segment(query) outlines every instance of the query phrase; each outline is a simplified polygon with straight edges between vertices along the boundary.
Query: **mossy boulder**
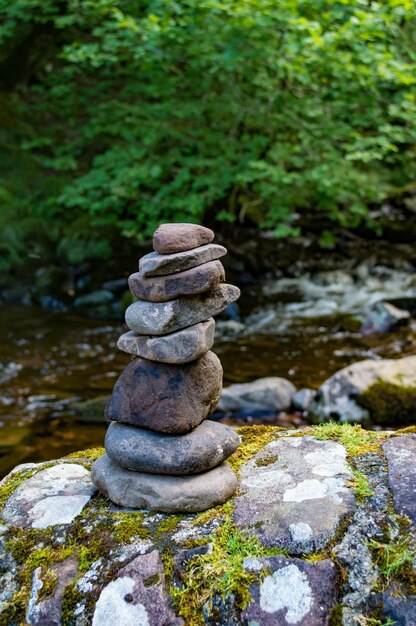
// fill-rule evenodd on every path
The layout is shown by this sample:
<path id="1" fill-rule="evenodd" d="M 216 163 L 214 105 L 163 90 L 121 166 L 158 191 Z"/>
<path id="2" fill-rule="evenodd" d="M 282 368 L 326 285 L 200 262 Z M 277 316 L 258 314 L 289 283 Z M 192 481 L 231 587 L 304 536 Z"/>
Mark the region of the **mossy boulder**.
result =
<path id="1" fill-rule="evenodd" d="M 416 356 L 409 356 L 400 359 L 364 360 L 350 365 L 340 370 L 323 383 L 318 392 L 316 401 L 309 407 L 310 416 L 320 422 L 334 419 L 344 422 L 355 422 L 379 424 L 394 427 L 414 424 L 416 415 Z"/>
<path id="2" fill-rule="evenodd" d="M 369 624 L 382 624 L 414 603 L 414 519 L 409 499 L 413 493 L 406 482 L 407 499 L 405 512 L 398 477 L 404 449 L 410 462 L 416 463 L 416 438 L 412 432 L 394 434 L 367 432 L 359 426 L 329 424 L 298 431 L 262 426 L 239 429 L 244 441 L 228 462 L 241 481 L 237 496 L 223 505 L 198 514 L 171 515 L 121 509 L 94 490 L 88 471 L 93 461 L 104 452 L 101 448 L 84 451 L 56 461 L 18 466 L 0 485 L 0 626 L 60 624 L 71 626 L 101 626 L 120 623 L 124 626 L 184 626 L 256 624 L 260 626 L 326 626 L 337 623 L 352 624 L 357 617 Z M 318 528 L 332 507 L 331 527 Z M 391 595 L 398 585 L 402 595 L 392 603 Z M 318 515 L 319 508 L 325 509 L 325 517 Z"/>

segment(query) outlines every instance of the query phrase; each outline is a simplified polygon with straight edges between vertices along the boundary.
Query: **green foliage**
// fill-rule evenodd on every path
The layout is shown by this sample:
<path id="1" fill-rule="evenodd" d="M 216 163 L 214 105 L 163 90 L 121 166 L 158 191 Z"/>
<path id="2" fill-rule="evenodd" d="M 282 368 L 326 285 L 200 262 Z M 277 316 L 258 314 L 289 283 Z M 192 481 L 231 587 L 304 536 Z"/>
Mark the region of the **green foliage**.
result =
<path id="1" fill-rule="evenodd" d="M 350 457 L 356 457 L 370 452 L 377 453 L 381 452 L 380 444 L 390 436 L 385 432 L 377 432 L 366 430 L 357 424 L 330 422 L 312 427 L 309 432 L 315 437 L 322 440 L 332 439 L 337 440 L 346 448 L 347 452 Z"/>
<path id="2" fill-rule="evenodd" d="M 397 186 L 403 187 L 415 181 L 416 100 L 415 85 L 415 3 L 411 0 L 387 0 L 382 3 L 340 0 L 172 0 L 75 0 L 67 4 L 54 0 L 0 0 L 0 73 L 3 85 L 1 135 L 5 165 L 0 176 L 1 216 L 7 226 L 0 239 L 3 264 L 15 264 L 29 244 L 30 254 L 43 255 L 48 242 L 56 245 L 58 258 L 76 264 L 89 257 L 108 258 L 113 233 L 140 239 L 149 235 L 161 220 L 199 221 L 209 214 L 220 221 L 249 220 L 276 231 L 278 237 L 299 233 L 295 215 L 311 209 L 346 228 L 369 222 L 368 206 L 385 198 Z M 331 247 L 334 242 L 331 230 L 322 232 L 321 245 Z"/>

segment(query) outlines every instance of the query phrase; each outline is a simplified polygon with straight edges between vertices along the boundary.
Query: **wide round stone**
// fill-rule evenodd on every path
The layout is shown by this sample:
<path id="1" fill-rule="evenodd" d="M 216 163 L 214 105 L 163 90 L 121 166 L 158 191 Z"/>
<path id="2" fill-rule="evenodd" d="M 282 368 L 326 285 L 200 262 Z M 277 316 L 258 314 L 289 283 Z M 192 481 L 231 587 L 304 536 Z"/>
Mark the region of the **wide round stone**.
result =
<path id="1" fill-rule="evenodd" d="M 190 269 L 185 271 L 163 276 L 149 277 L 143 276 L 141 272 L 136 272 L 129 277 L 129 286 L 133 295 L 142 300 L 154 302 L 165 302 L 179 297 L 199 294 L 209 290 L 225 280 L 225 272 L 221 261 L 215 260 Z"/>
<path id="2" fill-rule="evenodd" d="M 218 314 L 226 308 L 228 304 L 237 300 L 240 294 L 238 287 L 229 284 L 221 283 L 211 290 L 199 295 L 183 297 L 163 303 L 158 303 L 139 300 L 127 308 L 125 317 L 127 326 L 136 333 L 147 335 L 164 335 L 206 320 Z"/>
<path id="3" fill-rule="evenodd" d="M 153 246 L 155 251 L 160 254 L 170 254 L 190 250 L 203 245 L 212 242 L 214 238 L 214 231 L 200 225 L 185 223 L 169 223 L 160 225 L 155 232 L 153 238 Z"/>
<path id="4" fill-rule="evenodd" d="M 174 365 L 154 362 L 138 357 L 129 363 L 115 384 L 112 395 L 107 404 L 105 414 L 111 420 L 160 432 L 179 434 L 187 432 L 199 425 L 213 410 L 218 402 L 222 385 L 222 368 L 219 359 L 213 352 L 209 351 L 201 359 L 182 365 Z"/>
<path id="5" fill-rule="evenodd" d="M 149 360 L 164 363 L 179 364 L 193 361 L 203 356 L 212 346 L 214 342 L 215 328 L 215 320 L 211 318 L 205 322 L 202 322 L 163 336 L 158 336 L 154 337 L 150 336 L 137 334 L 132 331 L 123 334 L 119 339 L 117 345 L 119 349 L 131 354 L 136 355 Z"/>
<path id="6" fill-rule="evenodd" d="M 107 455 L 102 455 L 93 465 L 91 472 L 92 479 L 97 488 L 119 506 L 137 509 L 147 509 L 153 511 L 169 513 L 190 513 L 202 511 L 223 503 L 233 495 L 237 486 L 237 480 L 235 475 L 228 465 L 223 464 L 207 472 L 190 476 L 168 476 L 137 472 L 122 468 L 110 460 Z"/>
<path id="7" fill-rule="evenodd" d="M 112 461 L 127 469 L 148 473 L 172 475 L 183 475 L 199 473 L 210 469 L 220 464 L 234 452 L 240 443 L 240 437 L 230 428 L 217 422 L 206 420 L 189 433 L 182 435 L 168 435 L 118 423 L 112 423 L 107 432 L 105 440 L 105 449 Z"/>

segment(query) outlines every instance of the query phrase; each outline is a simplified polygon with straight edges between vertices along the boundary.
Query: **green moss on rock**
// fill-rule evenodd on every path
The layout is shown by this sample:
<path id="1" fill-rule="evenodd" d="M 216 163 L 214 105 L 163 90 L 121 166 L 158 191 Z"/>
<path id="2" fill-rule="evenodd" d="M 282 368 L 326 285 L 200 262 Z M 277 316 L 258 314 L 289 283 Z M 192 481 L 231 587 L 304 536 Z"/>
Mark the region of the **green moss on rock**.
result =
<path id="1" fill-rule="evenodd" d="M 371 419 L 376 423 L 382 425 L 405 425 L 414 422 L 416 418 L 416 387 L 408 387 L 380 380 L 376 382 L 363 392 L 356 400 L 361 406 L 369 411 Z"/>

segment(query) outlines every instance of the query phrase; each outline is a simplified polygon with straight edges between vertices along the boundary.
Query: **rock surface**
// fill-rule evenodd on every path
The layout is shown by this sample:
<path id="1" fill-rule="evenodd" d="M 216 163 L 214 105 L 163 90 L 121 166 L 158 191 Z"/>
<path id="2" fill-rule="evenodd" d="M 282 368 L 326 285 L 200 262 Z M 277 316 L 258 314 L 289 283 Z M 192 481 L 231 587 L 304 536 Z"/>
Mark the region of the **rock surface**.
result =
<path id="1" fill-rule="evenodd" d="M 308 553 L 323 549 L 334 536 L 341 521 L 353 512 L 355 507 L 355 499 L 347 485 L 352 475 L 347 466 L 345 448 L 336 442 L 328 441 L 318 441 L 311 437 L 283 438 L 269 444 L 240 470 L 241 479 L 238 496 L 236 497 L 234 519 L 237 525 L 260 537 L 263 542 L 271 546 L 288 548 L 292 554 Z"/>
<path id="2" fill-rule="evenodd" d="M 3 519 L 10 525 L 20 527 L 43 528 L 56 525 L 69 524 L 79 515 L 96 490 L 90 478 L 89 472 L 78 464 L 67 463 L 47 468 L 39 472 L 19 486 L 8 501 L 2 512 Z"/>
<path id="3" fill-rule="evenodd" d="M 245 559 L 244 564 L 247 571 L 262 572 L 266 574 L 261 583 L 252 585 L 250 589 L 251 602 L 243 612 L 243 623 L 252 626 L 322 626 L 329 623 L 331 611 L 337 601 L 336 569 L 334 563 L 328 560 L 323 560 L 316 563 L 306 563 L 299 559 L 288 558 L 283 556 L 266 558 L 251 558 Z"/>
<path id="4" fill-rule="evenodd" d="M 387 302 L 380 302 L 376 304 L 368 311 L 361 328 L 361 332 L 366 335 L 374 333 L 384 333 L 389 331 L 395 327 L 408 321 L 410 317 L 410 313 L 408 311 L 402 310 Z"/>
<path id="5" fill-rule="evenodd" d="M 118 572 L 117 577 L 103 588 L 96 604 L 92 622 L 92 626 L 114 626 L 118 624 L 125 626 L 181 626 L 185 623 L 181 618 L 177 618 L 171 606 L 165 584 L 163 563 L 157 550 L 153 550 L 152 552 L 138 556 Z"/>
<path id="6" fill-rule="evenodd" d="M 205 473 L 187 476 L 165 476 L 157 474 L 149 474 L 123 469 L 111 461 L 107 455 L 103 455 L 93 464 L 91 476 L 98 489 L 118 505 L 125 507 L 170 513 L 181 512 L 199 512 L 223 503 L 231 497 L 238 486 L 235 474 L 225 463 Z"/>
<path id="7" fill-rule="evenodd" d="M 216 244 L 207 244 L 191 250 L 169 254 L 162 255 L 155 252 L 150 253 L 141 258 L 139 262 L 139 270 L 143 276 L 159 276 L 187 270 L 200 265 L 220 258 L 226 254 L 227 250 L 223 246 Z"/>
<path id="8" fill-rule="evenodd" d="M 187 434 L 178 436 L 156 433 L 151 431 L 116 423 L 111 424 L 107 432 L 105 440 L 105 448 L 108 455 L 114 462 L 127 469 L 154 474 L 186 475 L 205 471 L 218 465 L 230 456 L 238 447 L 240 440 L 237 434 L 230 428 L 217 422 L 205 421 Z"/>
<path id="9" fill-rule="evenodd" d="M 164 363 L 178 364 L 191 362 L 203 356 L 212 346 L 214 342 L 215 328 L 215 322 L 212 317 L 205 322 L 201 322 L 172 333 L 158 337 L 152 337 L 144 335 L 139 335 L 131 331 L 123 334 L 119 339 L 117 345 L 119 349 L 128 353 L 153 361 Z"/>
<path id="10" fill-rule="evenodd" d="M 154 302 L 166 302 L 179 297 L 196 295 L 212 289 L 221 282 L 225 280 L 225 273 L 223 265 L 220 261 L 211 261 L 185 271 L 164 276 L 150 277 L 143 276 L 140 272 L 136 272 L 129 277 L 129 286 L 131 291 L 134 296 L 142 300 Z"/>
<path id="11" fill-rule="evenodd" d="M 225 284 L 219 284 L 213 289 L 201 295 L 185 297 L 163 303 L 153 303 L 141 300 L 130 305 L 126 311 L 126 324 L 133 331 L 139 334 L 150 335 L 164 335 L 209 319 L 224 310 L 228 304 L 237 300 L 241 292 L 236 286 Z"/>
<path id="12" fill-rule="evenodd" d="M 296 389 L 292 383 L 284 378 L 274 377 L 260 378 L 250 383 L 233 384 L 223 389 L 218 407 L 219 411 L 232 411 L 251 410 L 256 411 L 260 410 L 277 411 L 288 409 L 291 404 L 292 397 Z"/>
<path id="13" fill-rule="evenodd" d="M 3 519 L 18 494 L 33 493 L 33 479 L 41 477 L 45 496 L 52 491 L 57 474 L 49 474 L 49 485 L 45 483 L 45 469 L 79 466 L 79 475 L 71 470 L 73 492 L 77 481 L 83 489 L 86 469 L 102 452 L 101 448 L 77 453 L 76 458 L 19 466 L 0 485 L 0 623 L 9 626 L 26 623 L 35 626 L 70 624 L 74 626 L 109 626 L 117 623 L 159 625 L 256 626 L 330 626 L 397 622 L 396 626 L 414 626 L 415 603 L 414 586 L 416 555 L 414 528 L 393 510 L 389 485 L 395 489 L 386 470 L 394 450 L 404 463 L 403 451 L 414 444 L 413 433 L 370 432 L 349 424 L 338 426 L 314 426 L 305 433 L 258 426 L 239 430 L 243 443 L 230 459 L 244 486 L 252 481 L 250 490 L 223 505 L 200 514 L 172 515 L 119 507 L 100 494 L 94 494 L 71 523 L 25 528 Z M 287 534 L 288 515 L 281 517 L 275 506 L 276 487 L 297 492 L 283 504 L 294 513 L 308 501 L 301 498 L 315 494 L 299 487 L 303 479 L 296 469 L 303 453 L 310 480 L 332 481 L 344 476 L 345 460 L 337 441 L 317 439 L 330 436 L 345 442 L 348 462 L 358 474 L 353 482 L 345 483 L 346 492 L 339 492 L 340 501 L 360 495 L 350 515 L 340 520 L 335 534 L 325 549 L 296 558 L 302 546 L 293 544 L 293 533 L 306 544 L 308 519 L 298 520 Z M 288 554 L 276 555 L 266 536 L 256 528 L 256 514 L 263 509 L 268 511 L 267 525 L 272 535 L 289 537 L 281 546 Z M 251 492 L 253 517 L 251 527 L 238 527 L 232 518 L 242 496 L 248 511 Z M 386 578 L 384 556 L 400 557 Z M 324 508 L 329 504 L 326 497 L 314 500 Z M 408 497 L 414 497 L 411 483 L 407 483 Z M 280 461 L 280 474 L 272 467 Z M 67 509 L 61 494 L 61 510 Z"/>
<path id="14" fill-rule="evenodd" d="M 370 388 L 374 384 L 381 381 L 404 387 L 416 388 L 416 356 L 410 356 L 399 359 L 367 360 L 354 363 L 340 370 L 323 383 L 318 392 L 318 400 L 311 405 L 310 412 L 322 421 L 338 417 L 341 421 L 362 421 L 368 419 L 369 411 L 357 403 L 357 397 Z"/>
<path id="15" fill-rule="evenodd" d="M 383 444 L 383 450 L 388 462 L 388 476 L 389 486 L 393 496 L 393 501 L 395 510 L 398 514 L 407 516 L 416 527 L 416 434 L 411 437 L 398 437 L 390 439 Z"/>
<path id="16" fill-rule="evenodd" d="M 164 433 L 173 434 L 186 433 L 200 424 L 214 409 L 220 396 L 222 381 L 222 368 L 218 357 L 212 352 L 207 352 L 203 357 L 191 363 L 186 363 L 180 366 L 153 362 L 138 357 L 128 364 L 115 384 L 112 395 L 107 404 L 105 414 L 111 420 Z"/>
<path id="17" fill-rule="evenodd" d="M 153 236 L 153 246 L 155 251 L 160 254 L 170 254 L 190 250 L 209 243 L 213 241 L 215 235 L 211 229 L 199 225 L 186 223 L 170 223 L 160 225 L 155 232 Z"/>

